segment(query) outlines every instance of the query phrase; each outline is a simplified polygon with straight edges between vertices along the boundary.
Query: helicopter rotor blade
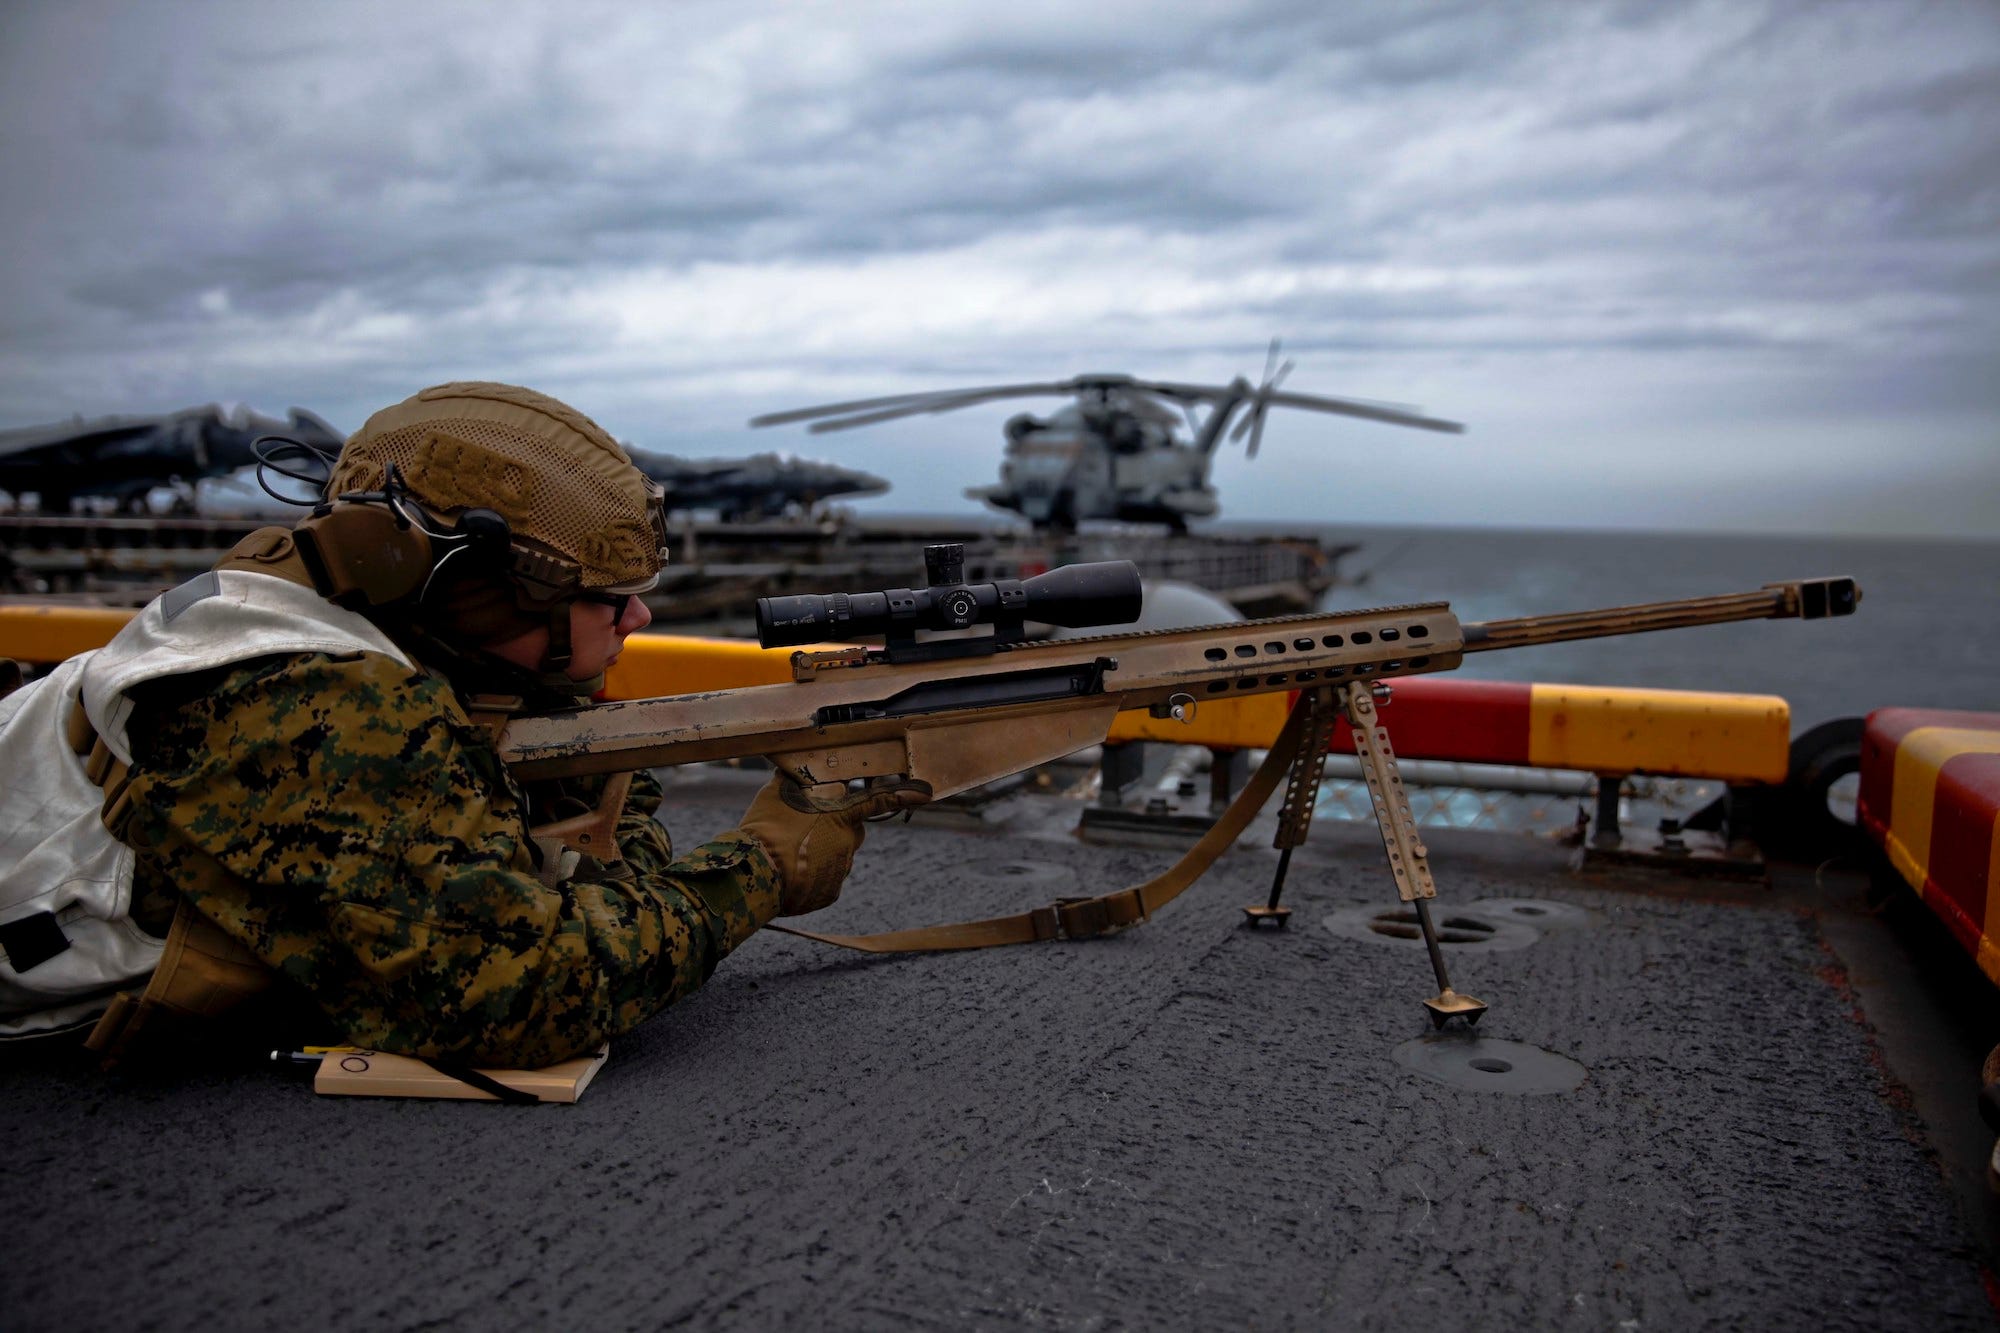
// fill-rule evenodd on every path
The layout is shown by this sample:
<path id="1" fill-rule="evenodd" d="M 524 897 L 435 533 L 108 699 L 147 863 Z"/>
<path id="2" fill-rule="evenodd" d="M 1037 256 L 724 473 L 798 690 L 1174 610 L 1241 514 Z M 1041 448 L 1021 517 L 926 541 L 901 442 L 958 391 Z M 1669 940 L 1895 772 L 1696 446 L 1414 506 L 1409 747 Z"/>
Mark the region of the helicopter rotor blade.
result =
<path id="1" fill-rule="evenodd" d="M 1366 400 L 1337 398 L 1275 391 L 1266 394 L 1267 404 L 1326 412 L 1445 433 L 1464 433 L 1463 423 L 1427 416 L 1413 406 L 1377 403 Z"/>
<path id="2" fill-rule="evenodd" d="M 1267 362 L 1267 379 L 1259 390 L 1256 404 L 1253 410 L 1254 421 L 1246 452 L 1246 459 L 1254 459 L 1257 454 L 1273 394 L 1295 366 L 1295 361 L 1287 360 L 1272 373 Z M 1278 351 L 1278 340 L 1274 338 L 1272 344 L 1273 356 Z"/>
<path id="3" fill-rule="evenodd" d="M 1268 400 L 1260 394 L 1251 404 L 1248 411 L 1230 434 L 1230 442 L 1235 443 L 1242 440 L 1247 433 L 1249 439 L 1246 454 L 1246 460 L 1255 458 L 1260 444 L 1268 407 Z"/>
<path id="4" fill-rule="evenodd" d="M 1150 398 L 1179 406 L 1193 427 L 1193 407 L 1201 402 L 1250 406 L 1251 411 L 1235 423 L 1231 442 L 1251 437 L 1250 454 L 1254 456 L 1268 409 L 1275 404 L 1448 433 L 1463 433 L 1463 424 L 1427 416 L 1413 404 L 1280 392 L 1278 388 L 1296 365 L 1292 360 L 1277 363 L 1278 339 L 1267 355 L 1266 380 L 1252 392 L 1240 377 L 1228 385 L 1200 385 L 1163 381 L 1142 381 L 1125 376 L 1083 375 L 1062 381 L 914 392 L 773 412 L 750 419 L 753 428 L 809 421 L 812 434 L 839 431 L 920 414 L 939 414 L 1004 398 L 1075 395 L 1096 391 L 1116 391 L 1135 398 Z"/>
<path id="5" fill-rule="evenodd" d="M 1268 350 L 1263 379 L 1251 399 L 1249 411 L 1238 423 L 1230 438 L 1232 443 L 1242 440 L 1246 434 L 1250 437 L 1245 459 L 1254 459 L 1259 448 L 1272 392 L 1292 371 L 1296 362 L 1287 359 L 1281 366 L 1277 362 L 1281 345 L 1280 340 L 1274 337 Z"/>
<path id="6" fill-rule="evenodd" d="M 946 394 L 931 395 L 903 405 L 886 407 L 880 410 L 815 422 L 808 427 L 810 433 L 820 434 L 874 424 L 903 417 L 924 414 L 939 414 L 1003 398 L 1048 395 L 1048 386 L 1014 386 L 1005 388 Z"/>
<path id="7" fill-rule="evenodd" d="M 1212 401 L 1241 391 L 1238 385 L 1207 386 L 1168 382 L 1151 382 L 1133 386 L 1181 401 L 1193 402 Z M 1357 398 L 1344 398 L 1339 401 L 1389 411 L 1421 415 L 1421 410 L 1417 405 L 1403 402 Z"/>
<path id="8" fill-rule="evenodd" d="M 1259 420 L 1262 413 L 1253 400 L 1250 410 L 1239 419 L 1229 435 L 1229 442 L 1233 444 L 1241 441 L 1249 432 L 1253 423 Z"/>
<path id="9" fill-rule="evenodd" d="M 1255 424 L 1246 451 L 1246 459 L 1254 459 L 1257 455 L 1264 427 L 1266 413 L 1260 412 L 1256 415 Z"/>
<path id="10" fill-rule="evenodd" d="M 750 427 L 766 427 L 825 417 L 837 417 L 879 409 L 891 411 L 895 415 L 951 408 L 932 408 L 933 401 L 942 400 L 961 406 L 988 397 L 1055 395 L 1073 392 L 1070 381 L 1061 383 L 1004 385 L 978 388 L 922 391 L 773 412 L 750 418 Z"/>
<path id="11" fill-rule="evenodd" d="M 868 410 L 892 405 L 913 403 L 934 396 L 934 392 L 909 393 L 767 413 L 752 417 L 748 423 L 751 427 L 764 427 L 791 423 L 814 418 Z"/>

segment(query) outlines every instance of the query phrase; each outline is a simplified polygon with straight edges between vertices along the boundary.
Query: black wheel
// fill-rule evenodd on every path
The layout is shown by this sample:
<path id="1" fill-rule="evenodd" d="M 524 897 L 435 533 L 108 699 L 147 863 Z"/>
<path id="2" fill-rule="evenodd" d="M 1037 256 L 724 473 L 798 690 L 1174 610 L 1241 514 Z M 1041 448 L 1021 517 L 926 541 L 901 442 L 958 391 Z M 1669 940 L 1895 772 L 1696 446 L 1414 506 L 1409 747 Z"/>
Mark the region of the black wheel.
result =
<path id="1" fill-rule="evenodd" d="M 1857 850 L 1864 838 L 1857 821 L 1857 801 L 1865 719 L 1850 717 L 1821 723 L 1793 740 L 1783 812 L 1771 832 L 1788 848 L 1809 856 L 1833 856 Z"/>

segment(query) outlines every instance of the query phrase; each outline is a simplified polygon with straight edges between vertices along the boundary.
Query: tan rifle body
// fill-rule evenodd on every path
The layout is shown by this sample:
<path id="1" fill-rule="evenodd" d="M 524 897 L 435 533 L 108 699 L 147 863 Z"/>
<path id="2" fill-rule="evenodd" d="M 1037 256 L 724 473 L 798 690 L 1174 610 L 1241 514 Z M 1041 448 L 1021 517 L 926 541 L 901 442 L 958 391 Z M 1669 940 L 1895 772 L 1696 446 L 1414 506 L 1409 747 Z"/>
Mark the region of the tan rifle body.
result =
<path id="1" fill-rule="evenodd" d="M 1204 627 L 1118 634 L 1013 645 L 987 655 L 897 664 L 881 661 L 879 652 L 860 648 L 793 654 L 795 681 L 601 705 L 509 720 L 500 737 L 501 756 L 522 780 L 604 773 L 738 757 L 763 756 L 804 786 L 829 796 L 855 781 L 900 776 L 928 782 L 936 800 L 1102 742 L 1119 710 L 1144 708 L 1187 718 L 1201 705 L 1247 694 L 1303 690 L 1454 669 L 1469 652 L 1741 620 L 1846 615 L 1860 596 L 1850 579 L 1821 579 L 1769 585 L 1754 592 L 1563 615 L 1463 624 L 1443 602 L 1283 617 Z"/>

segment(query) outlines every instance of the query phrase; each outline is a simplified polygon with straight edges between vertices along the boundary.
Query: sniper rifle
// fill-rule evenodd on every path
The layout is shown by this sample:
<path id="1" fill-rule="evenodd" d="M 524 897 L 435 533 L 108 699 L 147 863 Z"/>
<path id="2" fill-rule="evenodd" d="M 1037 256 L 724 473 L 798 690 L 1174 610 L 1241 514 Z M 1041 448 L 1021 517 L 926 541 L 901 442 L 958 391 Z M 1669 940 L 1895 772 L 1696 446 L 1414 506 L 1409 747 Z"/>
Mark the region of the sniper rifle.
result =
<path id="1" fill-rule="evenodd" d="M 1424 1002 L 1437 1026 L 1456 1016 L 1475 1023 L 1486 1006 L 1453 991 L 1427 906 L 1436 888 L 1376 704 L 1393 678 L 1455 669 L 1468 653 L 1745 620 L 1842 616 L 1854 612 L 1861 594 L 1851 577 L 1768 584 L 1756 591 L 1540 617 L 1462 623 L 1445 601 L 1033 642 L 1024 637 L 1028 620 L 1074 628 L 1130 623 L 1140 614 L 1140 578 L 1130 561 L 1066 566 L 1024 581 L 962 582 L 962 548 L 927 549 L 928 588 L 759 599 L 760 642 L 771 648 L 879 635 L 885 644 L 795 651 L 790 682 L 602 704 L 507 720 L 498 742 L 502 757 L 521 780 L 611 773 L 729 758 L 763 756 L 791 780 L 783 795 L 801 810 L 838 810 L 877 784 L 921 782 L 934 801 L 1098 744 L 1123 709 L 1189 722 L 1203 704 L 1260 693 L 1295 692 L 1298 700 L 1266 760 L 1214 827 L 1169 871 L 1142 885 L 1099 897 L 1064 900 L 1021 916 L 863 936 L 790 933 L 873 952 L 951 949 L 1106 934 L 1139 923 L 1192 883 L 1245 828 L 1287 773 L 1275 844 L 1281 852 L 1268 906 L 1245 909 L 1253 924 L 1286 919 L 1279 901 L 1292 849 L 1305 840 L 1333 725 L 1345 721 L 1360 759 L 1400 899 L 1414 906 L 1441 993 Z M 604 856 L 627 783 L 613 782 L 597 812 L 536 831 Z M 935 636 L 984 624 L 992 629 L 974 637 Z"/>

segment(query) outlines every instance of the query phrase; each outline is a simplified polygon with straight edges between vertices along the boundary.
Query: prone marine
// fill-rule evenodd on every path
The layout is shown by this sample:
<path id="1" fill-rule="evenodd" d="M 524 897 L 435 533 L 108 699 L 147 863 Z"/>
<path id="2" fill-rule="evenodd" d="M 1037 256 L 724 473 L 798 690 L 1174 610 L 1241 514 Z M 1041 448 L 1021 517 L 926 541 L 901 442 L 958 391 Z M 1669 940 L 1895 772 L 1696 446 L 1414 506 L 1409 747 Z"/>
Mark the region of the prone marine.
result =
<path id="1" fill-rule="evenodd" d="M 514 385 L 463 382 L 435 386 L 374 415 L 344 446 L 310 518 L 247 536 L 215 568 L 155 600 L 112 640 L 0 700 L 0 937 L 0 1037 L 80 1032 L 108 1059 L 199 1035 L 251 996 L 305 998 L 344 1042 L 436 1060 L 532 1068 L 590 1051 L 700 986 L 723 957 L 771 919 L 818 910 L 836 899 L 869 819 L 924 800 L 922 783 L 874 792 L 837 812 L 799 810 L 774 777 L 734 829 L 678 857 L 656 815 L 662 792 L 648 773 L 632 774 L 615 828 L 617 856 L 578 855 L 546 830 L 601 803 L 605 778 L 520 785 L 499 761 L 493 737 L 512 712 L 573 706 L 595 692 L 626 639 L 651 620 L 644 599 L 667 560 L 663 496 L 601 427 L 558 400 Z"/>

